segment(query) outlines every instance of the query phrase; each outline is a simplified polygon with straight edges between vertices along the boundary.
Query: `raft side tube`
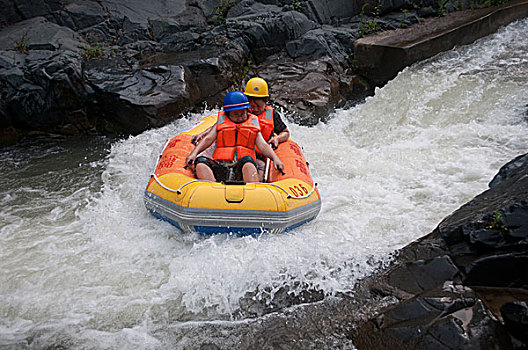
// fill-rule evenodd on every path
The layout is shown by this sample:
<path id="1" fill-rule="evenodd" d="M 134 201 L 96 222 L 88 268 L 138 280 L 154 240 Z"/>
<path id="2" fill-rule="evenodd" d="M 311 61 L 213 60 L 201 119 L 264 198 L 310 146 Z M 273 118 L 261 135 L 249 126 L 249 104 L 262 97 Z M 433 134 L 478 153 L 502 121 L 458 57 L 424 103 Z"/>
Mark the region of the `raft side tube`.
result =
<path id="1" fill-rule="evenodd" d="M 147 208 L 153 215 L 171 223 L 178 222 L 178 227 L 185 232 L 191 227 L 195 227 L 197 232 L 206 233 L 211 230 L 228 229 L 234 230 L 236 228 L 251 229 L 255 229 L 263 231 L 282 231 L 294 228 L 302 223 L 310 221 L 318 215 L 321 207 L 321 202 L 319 199 L 300 207 L 286 211 L 239 210 L 231 209 L 221 209 L 189 208 L 180 206 L 145 190 L 145 204 Z"/>

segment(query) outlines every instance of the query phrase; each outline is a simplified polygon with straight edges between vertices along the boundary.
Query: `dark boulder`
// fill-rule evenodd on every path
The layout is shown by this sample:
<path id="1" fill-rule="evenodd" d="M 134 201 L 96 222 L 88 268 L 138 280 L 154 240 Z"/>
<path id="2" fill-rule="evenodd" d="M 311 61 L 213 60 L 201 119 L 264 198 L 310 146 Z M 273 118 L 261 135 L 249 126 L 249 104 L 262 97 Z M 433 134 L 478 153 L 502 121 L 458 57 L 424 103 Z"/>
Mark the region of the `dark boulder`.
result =
<path id="1" fill-rule="evenodd" d="M 191 109 L 198 100 L 199 94 L 196 84 L 190 71 L 185 66 L 152 66 L 147 68 L 127 72 L 117 71 L 119 72 L 90 70 L 87 71 L 87 78 L 94 89 L 95 98 L 98 102 L 93 107 L 92 114 L 97 117 L 97 129 L 117 133 L 121 132 L 130 133 L 138 133 L 149 128 L 161 126 L 174 119 L 175 115 Z"/>
<path id="2" fill-rule="evenodd" d="M 81 31 L 104 22 L 108 19 L 108 13 L 100 2 L 86 1 L 74 1 L 76 2 L 66 3 L 60 11 L 57 11 L 46 14 L 50 21 L 62 26 L 67 27 L 75 31 Z"/>
<path id="3" fill-rule="evenodd" d="M 354 53 L 349 49 L 353 47 L 353 42 L 360 36 L 359 29 L 354 29 L 342 28 L 338 29 L 331 27 L 322 27 L 322 28 L 311 30 L 303 35 L 298 39 L 289 41 L 286 45 L 286 51 L 291 58 L 302 60 L 311 60 L 320 58 L 328 55 L 345 68 L 350 57 Z"/>
<path id="4" fill-rule="evenodd" d="M 390 308 L 375 318 L 357 328 L 351 335 L 358 349 L 454 349 L 472 348 L 476 349 L 497 348 L 511 348 L 510 339 L 500 323 L 491 318 L 483 304 L 476 297 L 471 289 L 446 285 L 445 288 L 435 289 L 419 295 Z"/>
<path id="5" fill-rule="evenodd" d="M 60 11 L 63 9 L 63 5 L 60 1 L 48 0 L 21 0 L 15 1 L 1 0 L 0 5 L 2 9 L 2 16 L 0 16 L 0 28 L 22 21 L 40 16 L 47 16 L 56 11 Z"/>
<path id="6" fill-rule="evenodd" d="M 499 184 L 504 180 L 510 177 L 515 173 L 521 171 L 526 171 L 528 168 L 528 154 L 524 154 L 526 155 L 521 155 L 517 157 L 503 166 L 490 182 L 489 187 L 491 188 Z"/>
<path id="7" fill-rule="evenodd" d="M 460 280 L 460 276 L 458 268 L 454 265 L 449 256 L 440 256 L 432 259 L 428 261 L 418 260 L 398 266 L 395 269 L 388 273 L 387 284 L 404 292 L 412 294 L 418 294 L 442 285 L 447 281 Z"/>
<path id="8" fill-rule="evenodd" d="M 270 18 L 278 16 L 282 12 L 282 8 L 274 4 L 267 4 L 251 0 L 242 0 L 232 6 L 227 13 L 226 19 L 246 20 L 250 21 L 255 20 L 261 20 L 265 18 Z"/>
<path id="9" fill-rule="evenodd" d="M 290 117 L 297 123 L 304 125 L 314 125 L 327 119 L 329 113 L 333 108 L 346 106 L 347 101 L 353 100 L 357 102 L 371 93 L 371 87 L 365 79 L 355 74 L 351 70 L 344 71 L 339 74 L 328 74 L 329 70 L 334 72 L 335 62 L 328 57 L 302 62 L 296 62 L 289 57 L 277 56 L 272 56 L 263 64 L 261 69 L 249 72 L 254 75 L 258 75 L 270 82 L 271 101 L 273 105 L 291 111 Z"/>
<path id="10" fill-rule="evenodd" d="M 303 13 L 309 18 L 315 22 L 322 24 L 336 24 L 340 22 L 356 15 L 361 12 L 361 7 L 358 1 L 336 0 L 332 1 L 316 0 L 307 0 L 309 1 L 293 2 L 292 8 Z"/>
<path id="11" fill-rule="evenodd" d="M 522 254 L 505 254 L 488 256 L 479 259 L 467 267 L 467 272 L 464 284 L 470 286 L 480 286 L 520 288 L 528 289 L 528 255 Z"/>
<path id="12" fill-rule="evenodd" d="M 5 116 L 4 122 L 6 127 L 11 127 L 25 132 L 32 131 L 66 133 L 90 129 L 89 123 L 87 123 L 86 104 L 90 90 L 84 84 L 82 72 L 82 59 L 80 54 L 66 50 L 51 51 L 45 50 L 32 50 L 26 55 L 11 51 L 0 51 L 0 83 L 5 87 L 2 92 L 1 114 Z"/>
<path id="13" fill-rule="evenodd" d="M 245 16 L 232 18 L 228 18 L 227 25 L 228 30 L 227 35 L 231 38 L 242 38 L 251 51 L 251 54 L 257 64 L 261 63 L 268 57 L 282 50 L 286 42 L 295 39 L 299 37 L 316 26 L 316 24 L 308 19 L 304 14 L 294 11 L 289 11 L 280 13 L 275 16 L 266 15 L 266 17 L 256 16 Z"/>
<path id="14" fill-rule="evenodd" d="M 71 51 L 79 53 L 85 42 L 79 34 L 69 28 L 58 25 L 49 21 L 43 17 L 35 17 L 10 26 L 0 32 L 0 50 L 6 51 L 11 50 L 23 53 L 26 53 L 31 50 L 46 50 L 50 51 L 63 50 Z"/>
<path id="15" fill-rule="evenodd" d="M 509 333 L 517 339 L 526 345 L 528 345 L 528 303 L 525 301 L 518 301 L 516 302 L 510 302 L 503 305 L 500 310 L 502 316 L 504 320 L 505 326 Z"/>
<path id="16" fill-rule="evenodd" d="M 238 41 L 230 41 L 225 36 L 225 32 L 220 30 L 214 33 L 217 34 L 213 40 L 209 35 L 201 35 L 199 41 L 202 48 L 189 51 L 173 52 L 173 51 L 148 54 L 143 54 L 140 60 L 140 66 L 163 65 L 182 65 L 187 67 L 192 74 L 200 92 L 199 102 L 204 102 L 211 106 L 220 105 L 226 90 L 233 86 L 234 81 L 242 82 L 243 76 L 243 72 L 248 63 L 248 59 L 246 53 L 246 47 Z"/>

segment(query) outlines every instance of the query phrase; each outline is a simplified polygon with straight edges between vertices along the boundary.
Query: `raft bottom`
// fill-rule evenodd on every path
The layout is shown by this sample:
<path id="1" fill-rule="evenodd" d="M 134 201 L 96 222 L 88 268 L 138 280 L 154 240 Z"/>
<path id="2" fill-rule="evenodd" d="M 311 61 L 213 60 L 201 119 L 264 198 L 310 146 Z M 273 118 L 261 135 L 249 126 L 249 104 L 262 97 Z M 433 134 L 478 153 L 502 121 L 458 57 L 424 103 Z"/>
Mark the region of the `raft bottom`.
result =
<path id="1" fill-rule="evenodd" d="M 196 232 L 201 235 L 208 236 L 219 234 L 235 235 L 240 237 L 249 236 L 258 236 L 265 233 L 283 233 L 289 231 L 298 227 L 304 224 L 313 220 L 315 218 L 311 218 L 295 224 L 289 227 L 282 229 L 272 229 L 245 227 L 223 227 L 201 226 L 192 226 L 194 232 Z M 185 232 L 178 222 L 167 217 L 153 210 L 149 210 L 150 213 L 157 218 L 168 222 L 176 227 L 181 231 Z"/>

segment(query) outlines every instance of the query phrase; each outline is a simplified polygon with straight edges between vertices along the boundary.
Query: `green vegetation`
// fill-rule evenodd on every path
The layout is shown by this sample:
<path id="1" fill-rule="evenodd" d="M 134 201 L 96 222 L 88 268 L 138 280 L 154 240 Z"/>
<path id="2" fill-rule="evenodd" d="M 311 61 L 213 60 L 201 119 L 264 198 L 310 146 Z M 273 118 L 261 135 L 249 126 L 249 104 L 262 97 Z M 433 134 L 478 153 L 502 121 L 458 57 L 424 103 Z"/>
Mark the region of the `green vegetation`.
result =
<path id="1" fill-rule="evenodd" d="M 505 3 L 505 0 L 487 0 L 484 2 L 484 6 L 487 7 L 489 7 L 499 5 Z"/>
<path id="2" fill-rule="evenodd" d="M 301 1 L 297 1 L 293 3 L 293 6 L 294 10 L 298 12 L 302 12 L 301 9 L 302 3 Z"/>
<path id="3" fill-rule="evenodd" d="M 438 15 L 439 16 L 441 17 L 446 15 L 446 9 L 445 7 L 447 3 L 450 0 L 439 0 L 439 4 Z"/>
<path id="4" fill-rule="evenodd" d="M 401 28 L 402 28 L 406 27 L 406 23 L 404 22 L 406 22 L 409 15 L 409 11 L 407 9 L 403 9 L 402 11 L 404 15 L 404 18 L 400 21 L 399 26 Z"/>
<path id="5" fill-rule="evenodd" d="M 100 58 L 104 57 L 104 46 L 101 44 L 97 44 L 95 45 L 91 45 L 83 47 L 83 51 L 82 55 L 84 59 L 88 60 L 94 58 Z"/>
<path id="6" fill-rule="evenodd" d="M 250 69 L 251 63 L 252 63 L 251 60 L 248 60 L 246 64 L 240 77 L 232 81 L 235 86 L 239 86 L 245 78 L 247 75 Z"/>
<path id="7" fill-rule="evenodd" d="M 501 213 L 498 211 L 494 211 L 493 215 L 489 224 L 485 227 L 486 229 L 495 230 L 499 231 L 502 235 L 508 232 L 508 228 L 504 225 Z"/>
<path id="8" fill-rule="evenodd" d="M 366 14 L 367 8 L 371 5 L 368 1 L 363 5 L 360 14 L 360 33 L 361 37 L 381 31 L 385 29 L 383 25 L 376 20 L 379 16 L 380 12 L 381 2 L 380 0 L 371 12 L 373 19 L 366 20 Z"/>
<path id="9" fill-rule="evenodd" d="M 220 25 L 225 24 L 227 14 L 232 7 L 236 4 L 236 2 L 231 0 L 221 0 L 221 5 L 215 8 L 216 17 L 215 21 L 217 25 Z"/>
<path id="10" fill-rule="evenodd" d="M 18 52 L 23 54 L 27 54 L 28 52 L 28 42 L 27 33 L 25 33 L 20 40 L 15 43 L 13 49 Z"/>
<path id="11" fill-rule="evenodd" d="M 148 29 L 149 35 L 153 41 L 157 41 L 157 39 L 154 30 L 154 26 L 152 22 L 150 20 L 148 23 Z"/>

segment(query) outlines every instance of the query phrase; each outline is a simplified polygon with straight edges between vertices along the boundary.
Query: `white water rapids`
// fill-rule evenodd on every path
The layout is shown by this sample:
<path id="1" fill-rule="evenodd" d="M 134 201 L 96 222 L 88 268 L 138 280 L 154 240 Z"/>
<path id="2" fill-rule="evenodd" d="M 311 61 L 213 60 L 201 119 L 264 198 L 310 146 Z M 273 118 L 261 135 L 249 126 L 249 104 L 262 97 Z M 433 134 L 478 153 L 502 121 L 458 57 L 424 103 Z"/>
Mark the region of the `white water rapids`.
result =
<path id="1" fill-rule="evenodd" d="M 404 70 L 371 98 L 351 109 L 337 111 L 327 123 L 308 128 L 288 123 L 293 139 L 303 147 L 322 196 L 322 209 L 316 220 L 286 234 L 245 237 L 182 235 L 172 226 L 149 215 L 142 202 L 146 183 L 166 140 L 200 119 L 196 116 L 110 144 L 106 139 L 45 140 L 0 151 L 0 347 L 133 348 L 178 348 L 155 334 L 170 325 L 219 320 L 236 323 L 233 315 L 239 307 L 239 301 L 246 293 L 258 291 L 255 298 L 269 301 L 280 286 L 288 286 L 294 293 L 307 286 L 323 291 L 327 296 L 349 291 L 356 280 L 390 258 L 391 252 L 432 231 L 442 219 L 483 190 L 502 165 L 528 149 L 528 21 L 523 19 L 472 45 L 461 47 Z"/>

